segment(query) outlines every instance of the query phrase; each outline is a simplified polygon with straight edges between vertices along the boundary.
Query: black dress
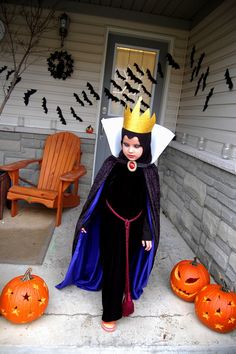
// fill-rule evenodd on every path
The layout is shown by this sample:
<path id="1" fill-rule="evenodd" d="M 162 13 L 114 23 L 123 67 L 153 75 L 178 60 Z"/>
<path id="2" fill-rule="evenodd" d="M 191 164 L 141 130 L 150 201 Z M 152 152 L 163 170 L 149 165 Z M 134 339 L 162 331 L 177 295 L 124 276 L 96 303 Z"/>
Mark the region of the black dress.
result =
<path id="1" fill-rule="evenodd" d="M 126 247 L 125 240 L 125 222 L 112 213 L 107 205 L 106 201 L 108 201 L 110 206 L 122 217 L 129 220 L 135 217 L 142 211 L 138 219 L 130 223 L 129 252 L 129 260 L 138 248 L 142 247 L 142 239 L 145 216 L 146 195 L 147 195 L 145 179 L 142 167 L 133 172 L 129 171 L 126 164 L 118 163 L 113 169 L 106 182 L 104 187 L 103 198 L 103 208 L 101 230 L 101 259 L 103 270 L 102 295 L 103 311 L 103 315 L 102 319 L 107 322 L 117 320 L 122 317 L 122 302 L 125 285 L 125 267 L 126 263 L 125 252 Z"/>

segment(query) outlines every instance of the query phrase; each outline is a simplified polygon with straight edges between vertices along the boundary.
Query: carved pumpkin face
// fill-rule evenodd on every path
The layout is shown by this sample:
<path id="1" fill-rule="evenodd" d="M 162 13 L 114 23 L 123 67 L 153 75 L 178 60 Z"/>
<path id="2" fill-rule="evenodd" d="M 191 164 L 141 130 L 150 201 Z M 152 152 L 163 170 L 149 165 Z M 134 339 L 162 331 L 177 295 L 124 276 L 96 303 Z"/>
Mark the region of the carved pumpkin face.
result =
<path id="1" fill-rule="evenodd" d="M 215 284 L 211 284 L 206 286 L 200 291 L 196 297 L 195 302 L 195 310 L 198 317 L 200 321 L 208 327 L 218 332 L 222 333 L 226 333 L 232 331 L 236 328 L 236 292 L 228 292 L 224 291 L 221 285 Z"/>
<path id="2" fill-rule="evenodd" d="M 30 273 L 31 269 L 28 269 L 24 276 L 19 276 L 14 278 L 6 284 L 2 291 L 0 299 L 0 311 L 3 316 L 8 320 L 14 323 L 27 323 L 32 321 L 40 317 L 44 312 L 48 304 L 49 293 L 48 288 L 44 280 L 36 275 L 31 275 Z"/>
<path id="3" fill-rule="evenodd" d="M 210 283 L 210 277 L 208 272 L 206 268 L 201 264 L 196 262 L 196 259 L 192 260 L 183 260 L 176 264 L 173 269 L 170 276 L 170 284 L 173 291 L 177 296 L 184 300 L 189 302 L 193 302 L 197 294 L 202 287 Z"/>

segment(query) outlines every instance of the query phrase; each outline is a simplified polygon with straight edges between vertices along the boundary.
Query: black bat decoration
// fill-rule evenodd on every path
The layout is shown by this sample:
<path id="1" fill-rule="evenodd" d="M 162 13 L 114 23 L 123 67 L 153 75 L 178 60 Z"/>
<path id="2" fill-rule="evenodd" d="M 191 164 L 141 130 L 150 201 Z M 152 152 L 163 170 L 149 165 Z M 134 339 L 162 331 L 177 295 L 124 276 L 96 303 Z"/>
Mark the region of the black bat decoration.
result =
<path id="1" fill-rule="evenodd" d="M 30 96 L 37 92 L 37 90 L 35 89 L 30 89 L 29 91 L 28 89 L 26 93 L 24 93 L 24 102 L 26 106 L 28 105 Z"/>
<path id="2" fill-rule="evenodd" d="M 148 69 L 147 68 L 146 73 L 148 78 L 153 84 L 157 84 L 156 78 L 155 80 L 151 74 L 150 70 Z"/>
<path id="3" fill-rule="evenodd" d="M 13 70 L 8 70 L 6 76 L 6 82 L 8 80 L 11 74 L 15 72 L 14 68 Z"/>
<path id="4" fill-rule="evenodd" d="M 48 113 L 47 102 L 45 97 L 43 97 L 42 100 L 42 106 L 44 110 L 45 113 L 47 114 Z"/>
<path id="5" fill-rule="evenodd" d="M 7 66 L 4 66 L 0 68 L 0 74 L 7 69 Z"/>
<path id="6" fill-rule="evenodd" d="M 16 81 L 14 85 L 15 86 L 21 81 L 21 77 L 19 76 L 18 76 Z M 9 91 L 10 88 L 12 84 L 12 81 L 11 83 L 8 87 L 7 91 Z"/>
<path id="7" fill-rule="evenodd" d="M 140 112 L 142 113 L 146 112 L 142 109 L 140 109 Z"/>
<path id="8" fill-rule="evenodd" d="M 197 67 L 195 66 L 192 72 L 190 81 L 192 82 L 194 78 L 194 77 Z"/>
<path id="9" fill-rule="evenodd" d="M 231 90 L 233 89 L 233 83 L 231 78 L 229 72 L 228 68 L 227 68 L 224 75 L 226 80 L 226 84 L 228 85 L 230 91 Z"/>
<path id="10" fill-rule="evenodd" d="M 144 75 L 144 73 L 140 68 L 137 63 L 134 63 L 134 65 L 136 69 L 136 71 L 142 75 L 143 77 Z"/>
<path id="11" fill-rule="evenodd" d="M 82 93 L 84 100 L 85 101 L 89 103 L 89 105 L 94 105 L 92 103 L 89 99 L 85 91 L 82 91 Z"/>
<path id="12" fill-rule="evenodd" d="M 97 92 L 96 92 L 91 84 L 92 83 L 87 82 L 87 85 L 88 89 L 93 96 L 94 96 L 97 101 L 98 99 L 99 101 L 100 97 Z"/>
<path id="13" fill-rule="evenodd" d="M 75 116 L 76 120 L 79 120 L 80 122 L 84 122 L 83 121 L 75 112 L 73 108 L 74 107 L 70 107 L 71 113 L 73 116 L 74 118 Z"/>
<path id="14" fill-rule="evenodd" d="M 125 107 L 127 106 L 126 102 L 123 100 L 119 100 L 120 104 Z"/>
<path id="15" fill-rule="evenodd" d="M 196 72 L 195 76 L 198 76 L 198 74 L 201 68 L 201 64 L 205 56 L 205 53 L 203 52 L 200 57 L 198 61 L 197 68 L 196 67 Z"/>
<path id="16" fill-rule="evenodd" d="M 180 69 L 180 68 L 179 64 L 175 61 L 170 53 L 167 53 L 166 57 L 169 65 L 175 69 Z"/>
<path id="17" fill-rule="evenodd" d="M 162 67 L 160 62 L 158 62 L 158 68 L 157 72 L 158 72 L 161 78 L 164 78 L 164 73 L 163 75 Z"/>
<path id="18" fill-rule="evenodd" d="M 58 115 L 62 124 L 65 125 L 67 124 L 65 118 L 64 118 L 60 107 L 58 105 L 56 109 L 58 114 Z"/>
<path id="19" fill-rule="evenodd" d="M 201 83 L 202 79 L 203 81 L 204 75 L 205 74 L 202 74 L 198 81 L 197 86 L 195 91 L 194 96 L 196 96 L 200 87 Z"/>
<path id="20" fill-rule="evenodd" d="M 138 93 L 141 92 L 139 90 L 134 88 L 127 82 L 126 81 L 125 85 L 127 89 L 130 93 L 135 93 L 133 94 Z"/>
<path id="21" fill-rule="evenodd" d="M 191 54 L 190 57 L 190 66 L 192 69 L 194 62 L 194 57 L 196 49 L 195 48 L 195 44 L 192 48 Z"/>
<path id="22" fill-rule="evenodd" d="M 214 88 L 211 88 L 211 89 L 208 94 L 206 98 L 205 103 L 203 108 L 203 112 L 204 111 L 207 109 L 208 105 L 210 99 L 213 94 Z"/>
<path id="23" fill-rule="evenodd" d="M 130 103 L 135 103 L 135 101 L 129 97 L 128 96 L 128 95 L 124 93 L 123 96 L 126 100 L 127 101 L 132 102 Z"/>
<path id="24" fill-rule="evenodd" d="M 144 92 L 145 93 L 150 97 L 151 97 L 151 93 L 148 91 L 144 85 L 141 85 L 142 88 Z"/>
<path id="25" fill-rule="evenodd" d="M 119 98 L 115 96 L 106 88 L 104 88 L 105 95 L 109 98 L 107 99 L 110 99 L 115 102 L 119 102 Z"/>
<path id="26" fill-rule="evenodd" d="M 79 96 L 75 93 L 73 94 L 76 99 L 77 102 L 82 106 L 84 106 L 84 102 L 79 98 Z"/>
<path id="27" fill-rule="evenodd" d="M 140 84 L 142 83 L 142 79 L 141 81 L 138 77 L 136 77 L 130 68 L 127 68 L 127 74 L 130 78 L 132 80 L 136 83 Z"/>
<path id="28" fill-rule="evenodd" d="M 123 80 L 123 81 L 127 79 L 126 78 L 120 74 L 119 70 L 117 68 L 116 73 L 118 77 L 119 78 Z"/>
<path id="29" fill-rule="evenodd" d="M 203 82 L 202 91 L 204 91 L 206 87 L 206 82 L 209 72 L 209 67 L 208 67 L 205 74 L 204 73 Z"/>
<path id="30" fill-rule="evenodd" d="M 122 87 L 115 82 L 114 80 L 110 80 L 110 81 L 113 85 L 113 86 L 119 90 L 120 91 L 122 91 Z"/>
<path id="31" fill-rule="evenodd" d="M 142 105 L 148 109 L 149 108 L 151 107 L 147 104 L 147 103 L 142 100 L 141 103 Z"/>

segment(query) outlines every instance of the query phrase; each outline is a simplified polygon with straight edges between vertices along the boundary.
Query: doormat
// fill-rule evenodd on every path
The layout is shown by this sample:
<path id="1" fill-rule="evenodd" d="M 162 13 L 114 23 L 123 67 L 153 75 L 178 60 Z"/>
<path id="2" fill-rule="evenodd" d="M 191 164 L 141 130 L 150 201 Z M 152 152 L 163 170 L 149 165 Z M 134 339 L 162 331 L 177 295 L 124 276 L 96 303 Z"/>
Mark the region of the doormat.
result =
<path id="1" fill-rule="evenodd" d="M 19 208 L 18 214 L 14 217 L 11 217 L 9 209 L 4 208 L 3 220 L 0 220 L 0 263 L 19 264 L 35 265 L 42 264 L 52 237 L 55 226 L 55 211 L 42 206 L 28 206 L 30 207 Z"/>

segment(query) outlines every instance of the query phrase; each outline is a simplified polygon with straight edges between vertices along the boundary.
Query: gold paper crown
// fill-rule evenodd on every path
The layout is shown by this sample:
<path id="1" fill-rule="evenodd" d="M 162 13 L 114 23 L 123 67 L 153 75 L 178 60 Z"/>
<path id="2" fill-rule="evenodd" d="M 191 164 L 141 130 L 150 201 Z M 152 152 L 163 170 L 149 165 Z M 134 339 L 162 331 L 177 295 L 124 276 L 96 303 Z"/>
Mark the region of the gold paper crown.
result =
<path id="1" fill-rule="evenodd" d="M 156 121 L 156 117 L 155 113 L 154 113 L 151 118 L 150 113 L 150 109 L 148 108 L 144 113 L 140 115 L 140 107 L 142 99 L 142 97 L 139 97 L 139 98 L 131 113 L 130 107 L 129 109 L 128 105 L 125 109 L 124 113 L 124 117 L 123 128 L 132 132 L 139 133 L 150 133 Z"/>

